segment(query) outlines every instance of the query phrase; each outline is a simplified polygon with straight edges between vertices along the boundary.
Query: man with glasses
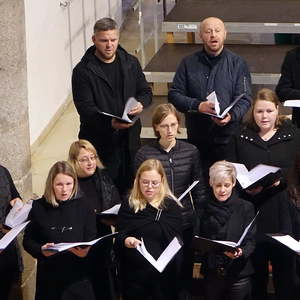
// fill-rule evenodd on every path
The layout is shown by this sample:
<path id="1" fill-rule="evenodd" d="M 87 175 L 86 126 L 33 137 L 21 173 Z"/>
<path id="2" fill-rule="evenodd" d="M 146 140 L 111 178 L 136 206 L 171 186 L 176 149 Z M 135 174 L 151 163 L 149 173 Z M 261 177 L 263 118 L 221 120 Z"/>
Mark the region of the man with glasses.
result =
<path id="1" fill-rule="evenodd" d="M 73 70 L 72 85 L 74 103 L 80 116 L 80 127 L 79 138 L 88 140 L 94 145 L 100 157 L 119 190 L 121 194 L 125 194 L 132 181 L 132 161 L 138 148 L 140 147 L 140 138 L 141 124 L 140 120 L 130 123 L 123 122 L 116 118 L 103 114 L 106 113 L 121 117 L 127 101 L 130 97 L 134 97 L 139 102 L 130 110 L 129 115 L 135 116 L 141 113 L 152 101 L 152 94 L 151 89 L 147 83 L 138 60 L 133 56 L 127 53 L 123 48 L 119 46 L 119 30 L 116 22 L 109 18 L 102 18 L 95 23 L 92 39 L 94 45 L 88 49 L 80 62 Z"/>

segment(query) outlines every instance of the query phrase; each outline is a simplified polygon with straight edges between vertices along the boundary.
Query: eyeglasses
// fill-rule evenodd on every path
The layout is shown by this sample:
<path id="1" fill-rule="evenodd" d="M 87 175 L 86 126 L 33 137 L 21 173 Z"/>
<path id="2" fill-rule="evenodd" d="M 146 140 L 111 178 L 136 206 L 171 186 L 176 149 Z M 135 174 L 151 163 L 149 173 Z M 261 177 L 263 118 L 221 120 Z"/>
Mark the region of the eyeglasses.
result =
<path id="1" fill-rule="evenodd" d="M 96 161 L 97 157 L 98 159 L 98 156 L 94 156 L 96 155 L 88 157 L 84 157 L 80 159 L 78 159 L 79 164 L 80 163 L 84 163 L 85 164 L 89 162 L 89 161 L 93 162 Z"/>
<path id="2" fill-rule="evenodd" d="M 158 188 L 160 186 L 161 182 L 159 181 L 153 181 L 145 180 L 141 180 L 141 184 L 146 187 L 148 187 L 152 186 L 154 188 Z"/>

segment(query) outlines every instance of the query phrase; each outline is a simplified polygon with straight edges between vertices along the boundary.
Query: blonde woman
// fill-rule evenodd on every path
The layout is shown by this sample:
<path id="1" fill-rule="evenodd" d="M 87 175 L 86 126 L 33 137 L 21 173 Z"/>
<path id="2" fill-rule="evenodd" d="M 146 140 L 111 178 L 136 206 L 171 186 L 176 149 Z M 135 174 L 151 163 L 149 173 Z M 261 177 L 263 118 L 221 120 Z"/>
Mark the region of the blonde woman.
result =
<path id="1" fill-rule="evenodd" d="M 25 231 L 23 244 L 26 251 L 37 259 L 37 270 L 36 291 L 35 300 L 67 300 L 76 299 L 89 300 L 94 299 L 93 291 L 87 277 L 88 278 L 85 258 L 89 251 L 89 247 L 83 248 L 80 247 L 72 248 L 62 253 L 56 254 L 52 251 L 46 250 L 54 243 L 67 242 L 90 241 L 96 237 L 96 231 L 95 216 L 93 211 L 89 209 L 84 200 L 77 193 L 77 177 L 71 165 L 64 161 L 61 161 L 54 164 L 50 170 L 46 182 L 44 196 L 40 199 L 33 202 L 33 206 L 29 218 L 31 221 Z"/>
<path id="2" fill-rule="evenodd" d="M 166 175 L 160 162 L 154 159 L 150 159 L 143 162 L 137 171 L 133 187 L 128 200 L 122 204 L 119 214 L 119 219 L 118 230 L 123 232 L 118 239 L 121 255 L 121 274 L 123 289 L 123 299 L 127 300 L 148 299 L 158 300 L 167 299 L 177 299 L 176 290 L 176 264 L 171 262 L 161 274 L 139 254 L 135 248 L 143 240 L 147 249 L 154 258 L 157 259 L 173 238 L 181 236 L 181 216 L 178 203 L 173 198 L 173 196 L 168 186 Z M 179 258 L 180 253 L 175 257 Z"/>
<path id="3" fill-rule="evenodd" d="M 69 151 L 69 161 L 76 171 L 79 188 L 83 194 L 87 205 L 91 206 L 96 214 L 108 209 L 121 202 L 118 191 L 108 174 L 101 161 L 94 146 L 88 141 L 83 139 L 79 139 L 71 144 Z M 107 240 L 98 245 L 95 245 L 91 250 L 88 257 L 91 264 L 91 276 L 93 285 L 97 300 L 106 300 L 115 299 L 114 275 L 115 273 L 111 255 L 112 247 L 112 240 Z M 110 224 L 115 225 L 115 219 L 104 219 L 98 214 L 97 221 L 97 236 L 103 236 L 112 232 Z"/>

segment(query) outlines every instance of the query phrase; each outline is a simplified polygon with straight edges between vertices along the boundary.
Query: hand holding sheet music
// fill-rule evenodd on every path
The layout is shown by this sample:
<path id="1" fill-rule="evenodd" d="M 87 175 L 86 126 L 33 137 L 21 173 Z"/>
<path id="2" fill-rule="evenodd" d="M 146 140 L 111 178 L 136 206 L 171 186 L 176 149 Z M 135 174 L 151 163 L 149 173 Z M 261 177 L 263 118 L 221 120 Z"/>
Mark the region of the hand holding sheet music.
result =
<path id="1" fill-rule="evenodd" d="M 210 252 L 217 252 L 232 251 L 236 251 L 236 249 L 240 247 L 244 239 L 259 213 L 258 211 L 255 216 L 247 226 L 245 229 L 238 242 L 229 241 L 213 240 L 207 238 L 196 236 L 194 236 L 193 241 L 193 248 L 198 250 L 203 253 Z"/>
<path id="2" fill-rule="evenodd" d="M 207 101 L 213 103 L 215 106 L 215 114 L 207 113 L 204 112 L 204 114 L 207 114 L 211 116 L 219 119 L 223 119 L 225 118 L 227 114 L 238 101 L 245 95 L 244 93 L 238 96 L 225 110 L 221 113 L 220 103 L 219 102 L 216 94 L 214 90 L 212 93 L 207 96 Z"/>
<path id="3" fill-rule="evenodd" d="M 157 260 L 155 260 L 152 256 L 147 250 L 143 241 L 143 239 L 141 245 L 138 245 L 136 249 L 139 253 L 161 273 L 181 248 L 182 246 L 181 242 L 175 237 L 174 237 L 172 241 L 169 244 L 166 249 L 165 249 Z"/>
<path id="4" fill-rule="evenodd" d="M 117 232 L 109 234 L 106 235 L 91 241 L 87 242 L 74 242 L 62 243 L 54 244 L 53 246 L 47 247 L 46 251 L 52 251 L 61 252 L 67 250 L 71 248 L 78 247 L 91 246 L 107 238 L 111 238 L 117 235 L 119 233 Z"/>
<path id="5" fill-rule="evenodd" d="M 24 223 L 27 219 L 30 211 L 32 207 L 32 200 L 28 200 L 30 201 L 24 203 L 21 199 L 17 199 L 17 200 L 12 208 L 6 217 L 5 221 L 5 225 L 11 228 L 13 228 L 18 225 Z"/>
<path id="6" fill-rule="evenodd" d="M 129 112 L 138 105 L 139 102 L 135 99 L 136 98 L 131 97 L 127 100 L 122 116 L 122 117 L 111 114 L 106 112 L 102 112 L 102 110 L 100 113 L 117 119 L 119 121 L 127 123 L 132 123 L 136 121 L 139 117 L 139 115 L 137 115 L 133 116 L 129 115 Z"/>

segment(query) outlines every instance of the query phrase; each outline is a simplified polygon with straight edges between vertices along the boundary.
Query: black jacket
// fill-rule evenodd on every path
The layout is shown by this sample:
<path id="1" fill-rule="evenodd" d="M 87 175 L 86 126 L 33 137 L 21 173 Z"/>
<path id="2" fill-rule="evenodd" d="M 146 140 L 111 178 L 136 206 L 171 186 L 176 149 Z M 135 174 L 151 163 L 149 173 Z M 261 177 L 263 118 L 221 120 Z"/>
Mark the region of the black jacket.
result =
<path id="1" fill-rule="evenodd" d="M 201 209 L 206 198 L 206 186 L 203 179 L 199 151 L 194 145 L 178 140 L 176 140 L 175 146 L 167 153 L 161 146 L 157 140 L 151 144 L 143 146 L 137 153 L 135 159 L 135 169 L 137 170 L 142 163 L 144 161 L 148 159 L 153 158 L 160 160 L 163 166 L 167 176 L 170 189 L 177 198 L 196 180 L 201 180 L 193 189 L 191 193 L 192 195 L 192 199 L 191 201 L 189 193 L 181 202 L 184 206 L 182 210 L 184 227 L 192 226 L 194 213 L 193 210 L 199 211 Z"/>
<path id="2" fill-rule="evenodd" d="M 196 234 L 203 237 L 211 239 L 222 240 L 237 242 L 240 238 L 246 228 L 254 218 L 254 208 L 251 203 L 238 197 L 234 190 L 233 193 L 227 201 L 223 203 L 216 200 L 213 195 L 207 204 L 199 218 L 198 222 L 199 226 L 196 230 Z M 249 256 L 253 253 L 255 246 L 255 235 L 256 227 L 254 223 L 250 228 L 241 245 L 241 247 L 243 254 L 240 258 L 233 260 L 227 257 L 222 253 L 215 253 L 207 254 L 204 258 L 202 270 L 204 274 L 215 273 L 217 268 L 221 267 L 226 269 L 226 276 L 233 278 L 240 278 L 251 275 L 253 272 L 253 268 Z"/>
<path id="3" fill-rule="evenodd" d="M 128 129 L 119 131 L 112 128 L 111 123 L 111 118 L 100 113 L 100 111 L 117 115 L 121 113 L 115 110 L 119 106 L 114 103 L 114 92 L 105 74 L 102 70 L 98 59 L 94 54 L 96 48 L 92 45 L 86 52 L 82 59 L 73 70 L 72 83 L 72 87 L 74 103 L 80 116 L 80 131 L 79 136 L 92 142 L 99 153 L 102 159 L 110 155 L 112 149 L 118 147 L 120 138 L 125 139 L 129 149 L 133 151 L 137 150 L 140 145 L 139 138 L 141 127 L 140 120 L 136 121 L 135 125 Z M 147 83 L 137 58 L 127 53 L 124 49 L 119 46 L 117 52 L 121 64 L 123 83 L 123 93 L 124 104 L 129 97 L 134 97 L 143 104 L 144 108 L 151 104 L 152 98 L 152 94 L 151 89 Z"/>
<path id="4" fill-rule="evenodd" d="M 128 201 L 122 203 L 119 213 L 119 222 L 117 226 L 117 231 L 121 232 L 117 238 L 118 251 L 121 261 L 121 273 L 124 292 L 126 296 L 125 299 L 131 299 L 132 295 L 136 299 L 145 299 L 149 297 L 149 299 L 170 300 L 177 299 L 176 291 L 177 283 L 177 265 L 178 259 L 181 253 L 177 253 L 174 260 L 169 263 L 164 271 L 160 273 L 135 249 L 129 249 L 124 244 L 125 239 L 130 236 L 136 237 L 138 239 L 143 238 L 146 247 L 150 254 L 157 259 L 175 236 L 181 239 L 181 217 L 178 204 L 172 199 L 167 199 L 160 215 L 158 214 L 159 210 L 153 207 L 149 203 L 143 210 L 136 213 L 129 205 Z M 172 288 L 166 288 L 166 286 L 172 286 Z"/>
<path id="5" fill-rule="evenodd" d="M 285 177 L 289 169 L 293 164 L 296 154 L 300 149 L 300 131 L 288 120 L 283 122 L 282 126 L 277 131 L 273 137 L 267 142 L 263 141 L 257 132 L 248 127 L 242 126 L 237 134 L 233 137 L 226 150 L 225 156 L 228 161 L 240 163 L 244 164 L 247 168 L 249 170 L 259 164 L 265 164 L 280 167 Z"/>
<path id="6" fill-rule="evenodd" d="M 227 143 L 229 137 L 235 132 L 239 122 L 248 110 L 251 104 L 251 80 L 248 68 L 244 60 L 239 56 L 229 50 L 224 48 L 217 63 L 212 68 L 209 62 L 206 53 L 202 51 L 197 52 L 183 59 L 176 72 L 168 97 L 170 102 L 180 111 L 185 113 L 187 130 L 189 141 L 196 145 L 200 145 L 204 142 L 213 142 L 213 144 L 220 144 Z M 232 108 L 230 112 L 232 120 L 229 124 L 223 127 L 218 126 L 212 121 L 210 116 L 198 113 L 198 107 L 201 101 L 206 101 L 207 96 L 214 91 L 216 92 L 222 111 L 232 103 L 236 97 L 243 93 L 246 93 L 239 102 Z M 197 113 L 188 113 L 193 110 Z"/>
<path id="7" fill-rule="evenodd" d="M 289 51 L 288 51 L 286 55 L 283 63 L 281 69 L 281 75 L 280 79 L 276 88 L 276 92 L 279 98 L 282 102 L 286 100 L 300 99 L 300 47 L 298 47 Z M 296 121 L 298 127 L 300 127 L 300 108 L 293 108 L 293 120 Z"/>
<path id="8" fill-rule="evenodd" d="M 76 287 L 76 283 L 81 281 L 87 277 L 86 258 L 80 258 L 68 251 L 47 257 L 42 254 L 41 249 L 42 245 L 53 242 L 54 243 L 67 242 L 90 241 L 96 237 L 96 228 L 94 212 L 88 208 L 83 198 L 76 197 L 67 201 L 60 203 L 58 207 L 54 207 L 45 201 L 45 197 L 33 202 L 33 206 L 29 216 L 30 222 L 26 228 L 23 241 L 24 249 L 38 260 L 37 269 L 36 300 L 60 300 L 62 295 L 67 288 L 71 286 Z M 87 293 L 87 297 L 82 299 L 90 299 Z"/>

